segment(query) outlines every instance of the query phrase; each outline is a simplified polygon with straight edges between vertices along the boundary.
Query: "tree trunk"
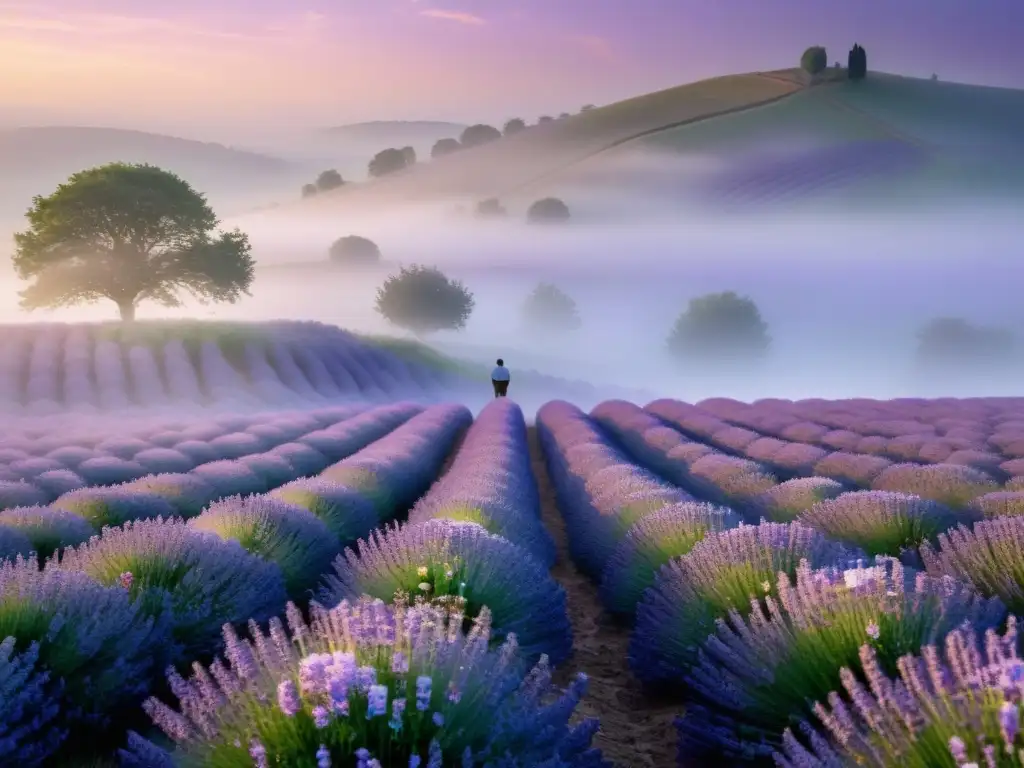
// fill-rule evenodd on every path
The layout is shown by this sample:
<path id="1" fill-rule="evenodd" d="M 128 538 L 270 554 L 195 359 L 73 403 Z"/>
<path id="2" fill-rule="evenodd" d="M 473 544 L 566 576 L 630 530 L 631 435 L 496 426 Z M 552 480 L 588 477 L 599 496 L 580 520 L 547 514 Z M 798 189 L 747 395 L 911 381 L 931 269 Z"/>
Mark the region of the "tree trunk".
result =
<path id="1" fill-rule="evenodd" d="M 117 303 L 122 322 L 131 322 L 135 320 L 136 312 L 136 304 L 134 299 L 131 300 L 119 301 Z"/>

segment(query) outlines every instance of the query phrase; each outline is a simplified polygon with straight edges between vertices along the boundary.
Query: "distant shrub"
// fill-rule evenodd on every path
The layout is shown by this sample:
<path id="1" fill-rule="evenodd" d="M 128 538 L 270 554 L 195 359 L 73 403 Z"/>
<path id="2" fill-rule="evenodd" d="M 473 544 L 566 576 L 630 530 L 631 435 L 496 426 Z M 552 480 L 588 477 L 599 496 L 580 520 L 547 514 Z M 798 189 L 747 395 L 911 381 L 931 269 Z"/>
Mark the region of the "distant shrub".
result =
<path id="1" fill-rule="evenodd" d="M 572 116 L 571 115 L 571 114 L 567 112 L 563 112 L 558 115 L 558 120 L 563 120 L 567 119 Z"/>
<path id="2" fill-rule="evenodd" d="M 931 78 L 930 76 L 931 81 L 938 81 L 939 78 L 937 74 L 936 73 L 932 73 Z"/>
<path id="3" fill-rule="evenodd" d="M 192 470 L 189 474 L 199 478 L 211 486 L 214 490 L 218 498 L 236 495 L 258 494 L 267 492 L 268 488 L 263 478 L 258 475 L 245 465 L 237 461 L 222 460 L 201 465 Z"/>
<path id="4" fill-rule="evenodd" d="M 378 152 L 370 161 L 368 167 L 368 175 L 372 178 L 379 178 L 395 172 L 403 170 L 407 167 L 407 155 L 400 149 L 390 148 Z"/>
<path id="5" fill-rule="evenodd" d="M 318 192 L 316 185 L 312 183 L 307 183 L 302 186 L 301 190 L 301 194 L 303 198 L 309 198 L 315 196 Z"/>
<path id="6" fill-rule="evenodd" d="M 916 364 L 926 370 L 940 369 L 951 374 L 987 375 L 1013 362 L 1019 351 L 1017 338 L 1011 331 L 999 328 L 989 328 L 976 326 L 961 318 L 938 318 L 931 321 L 919 332 L 916 353 Z"/>
<path id="7" fill-rule="evenodd" d="M 827 56 L 826 49 L 821 46 L 813 46 L 806 49 L 802 55 L 800 62 L 801 68 L 809 74 L 814 75 L 819 74 L 827 68 Z"/>
<path id="8" fill-rule="evenodd" d="M 411 167 L 417 163 L 417 155 L 413 146 L 406 146 L 401 148 L 406 167 Z"/>
<path id="9" fill-rule="evenodd" d="M 381 253 L 379 247 L 370 239 L 356 235 L 347 235 L 334 241 L 328 251 L 329 258 L 332 263 L 350 266 L 365 266 L 380 263 Z"/>
<path id="10" fill-rule="evenodd" d="M 399 274 L 390 276 L 378 290 L 376 300 L 376 309 L 386 320 L 399 327 L 409 330 L 418 335 L 422 335 L 441 330 L 458 330 L 464 327 L 474 307 L 475 302 L 472 294 L 461 282 L 448 278 L 436 268 L 414 265 L 400 270 Z"/>
<path id="11" fill-rule="evenodd" d="M 60 550 L 78 545 L 86 541 L 94 535 L 95 531 L 90 523 L 78 515 L 69 511 L 40 506 L 20 507 L 0 511 L 0 527 L 16 531 L 25 537 L 31 545 L 31 551 L 35 552 L 40 559 L 47 559 Z M 5 556 L 3 543 L 0 541 L 0 560 Z M 12 556 L 9 551 L 6 556 Z M 21 552 L 24 556 L 29 553 Z"/>
<path id="12" fill-rule="evenodd" d="M 503 217 L 507 215 L 507 210 L 503 207 L 498 198 L 487 198 L 477 203 L 475 209 L 476 216 L 482 218 L 492 218 Z"/>
<path id="13" fill-rule="evenodd" d="M 504 136 L 510 136 L 525 130 L 526 126 L 525 121 L 519 118 L 514 118 L 507 121 L 504 126 L 503 131 Z"/>
<path id="14" fill-rule="evenodd" d="M 452 154 L 460 150 L 462 146 L 456 138 L 443 138 L 436 141 L 431 150 L 431 158 L 435 159 Z"/>
<path id="15" fill-rule="evenodd" d="M 533 333 L 542 333 L 563 332 L 579 329 L 581 322 L 575 301 L 555 285 L 541 282 L 526 299 L 522 309 L 524 328 Z"/>
<path id="16" fill-rule="evenodd" d="M 554 118 L 547 115 L 543 115 L 538 118 L 538 124 L 546 124 L 554 122 Z"/>
<path id="17" fill-rule="evenodd" d="M 591 104 L 587 104 L 583 106 L 582 106 L 580 110 L 581 113 L 590 111 L 594 109 L 595 109 L 595 105 Z"/>
<path id="18" fill-rule="evenodd" d="M 467 127 L 460 136 L 460 144 L 464 147 L 469 148 L 485 144 L 501 138 L 502 135 L 500 131 L 492 126 L 484 124 L 478 124 Z"/>
<path id="19" fill-rule="evenodd" d="M 771 340 L 756 304 L 749 298 L 740 296 L 732 291 L 701 296 L 691 300 L 686 310 L 676 320 L 667 341 L 669 353 L 678 360 L 705 363 L 748 363 L 762 360 L 767 354 Z"/>
<path id="20" fill-rule="evenodd" d="M 339 188 L 345 184 L 341 175 L 336 169 L 329 169 L 320 173 L 316 180 L 315 185 L 318 192 L 324 192 Z"/>
<path id="21" fill-rule="evenodd" d="M 84 479 L 69 469 L 63 469 L 44 472 L 33 479 L 33 484 L 54 498 L 87 485 Z"/>
<path id="22" fill-rule="evenodd" d="M 561 199 L 550 197 L 538 200 L 531 204 L 527 211 L 526 217 L 528 222 L 540 224 L 549 223 L 560 223 L 570 220 L 570 212 L 568 207 Z"/>
<path id="23" fill-rule="evenodd" d="M 0 509 L 27 506 L 32 506 L 45 504 L 49 501 L 48 494 L 40 488 L 32 484 L 22 481 L 0 481 Z"/>
<path id="24" fill-rule="evenodd" d="M 133 461 L 118 458 L 114 456 L 102 456 L 82 462 L 75 472 L 91 485 L 111 485 L 129 482 L 149 473 L 143 465 Z"/>
<path id="25" fill-rule="evenodd" d="M 815 475 L 832 478 L 837 480 L 864 488 L 868 488 L 877 476 L 893 463 L 883 457 L 866 454 L 837 451 L 826 456 L 816 463 L 813 469 Z"/>

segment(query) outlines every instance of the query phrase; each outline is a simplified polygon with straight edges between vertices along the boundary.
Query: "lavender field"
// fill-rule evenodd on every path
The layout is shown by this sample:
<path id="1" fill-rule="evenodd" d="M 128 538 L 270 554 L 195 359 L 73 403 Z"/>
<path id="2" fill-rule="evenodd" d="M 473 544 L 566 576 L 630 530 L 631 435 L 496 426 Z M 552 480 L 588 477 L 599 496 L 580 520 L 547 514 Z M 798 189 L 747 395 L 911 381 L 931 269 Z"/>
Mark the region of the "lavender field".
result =
<path id="1" fill-rule="evenodd" d="M 103 326 L 25 326 L 4 339 L 0 378 L 4 422 L 0 438 L 0 766 L 492 766 L 496 768 L 702 765 L 1021 766 L 1020 710 L 1024 687 L 1014 616 L 1024 605 L 1024 399 L 803 400 L 605 401 L 587 412 L 565 400 L 550 400 L 535 413 L 506 398 L 490 402 L 474 415 L 460 395 L 472 377 L 318 324 L 281 323 L 257 334 L 240 326 L 214 335 L 157 325 L 129 339 Z"/>

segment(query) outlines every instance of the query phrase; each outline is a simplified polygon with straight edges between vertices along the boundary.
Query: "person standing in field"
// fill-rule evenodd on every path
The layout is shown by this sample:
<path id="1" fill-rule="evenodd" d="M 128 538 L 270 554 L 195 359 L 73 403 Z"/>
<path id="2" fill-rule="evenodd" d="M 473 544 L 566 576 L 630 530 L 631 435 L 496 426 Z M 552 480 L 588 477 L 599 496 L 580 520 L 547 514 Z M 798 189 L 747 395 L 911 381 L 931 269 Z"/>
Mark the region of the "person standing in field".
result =
<path id="1" fill-rule="evenodd" d="M 491 377 L 494 390 L 495 397 L 506 397 L 510 379 L 510 372 L 504 365 L 504 360 L 499 358 L 496 362 L 497 366 L 493 369 Z"/>

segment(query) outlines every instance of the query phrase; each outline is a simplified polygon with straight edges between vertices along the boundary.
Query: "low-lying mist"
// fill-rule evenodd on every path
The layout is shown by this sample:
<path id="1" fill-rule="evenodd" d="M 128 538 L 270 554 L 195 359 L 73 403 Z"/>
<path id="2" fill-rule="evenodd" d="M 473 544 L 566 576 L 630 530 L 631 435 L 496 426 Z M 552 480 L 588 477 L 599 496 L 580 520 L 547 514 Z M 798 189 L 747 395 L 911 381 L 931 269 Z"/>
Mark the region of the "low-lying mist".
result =
<path id="1" fill-rule="evenodd" d="M 387 276 L 412 263 L 436 266 L 474 292 L 476 307 L 464 331 L 438 333 L 427 340 L 447 353 L 488 365 L 502 356 L 513 371 L 531 369 L 550 376 L 639 389 L 658 395 L 694 399 L 714 395 L 739 397 L 950 396 L 1020 394 L 1016 376 L 922 376 L 913 369 L 917 331 L 935 317 L 962 317 L 975 324 L 1024 331 L 1019 249 L 1024 227 L 1016 210 L 1004 201 L 948 198 L 929 205 L 890 203 L 850 208 L 838 203 L 808 208 L 765 206 L 715 212 L 668 196 L 613 193 L 577 183 L 552 188 L 569 206 L 573 218 L 564 225 L 527 225 L 524 212 L 531 201 L 546 195 L 541 187 L 501 201 L 509 211 L 506 218 L 481 220 L 473 216 L 474 199 L 422 205 L 347 206 L 344 190 L 335 204 L 272 210 L 226 222 L 249 233 L 259 266 L 252 297 L 237 304 L 169 310 L 143 304 L 139 318 L 183 316 L 258 320 L 282 318 L 320 320 L 361 332 L 402 334 L 374 313 L 375 291 Z M 691 298 L 731 290 L 755 300 L 772 338 L 770 356 L 760 368 L 715 377 L 669 359 L 665 337 Z M 577 332 L 530 335 L 522 325 L 521 304 L 539 282 L 553 283 L 575 300 L 583 325 Z M 385 260 L 378 268 L 354 271 L 329 264 L 326 251 L 333 240 L 354 233 L 377 242 Z M 17 311 L 14 277 L 1 277 L 11 298 L 0 307 L 0 322 L 112 318 L 113 304 L 26 315 Z"/>

